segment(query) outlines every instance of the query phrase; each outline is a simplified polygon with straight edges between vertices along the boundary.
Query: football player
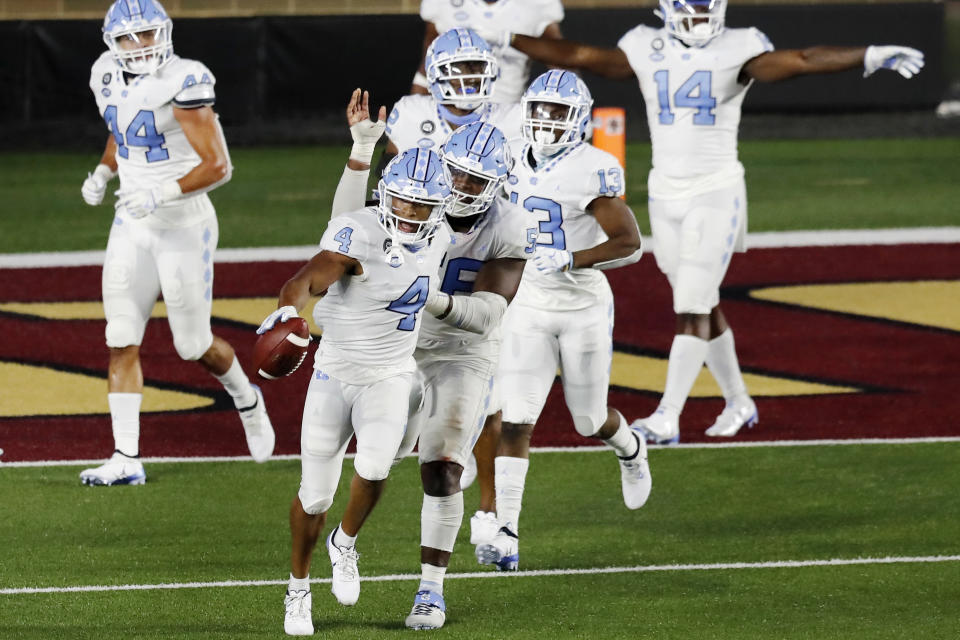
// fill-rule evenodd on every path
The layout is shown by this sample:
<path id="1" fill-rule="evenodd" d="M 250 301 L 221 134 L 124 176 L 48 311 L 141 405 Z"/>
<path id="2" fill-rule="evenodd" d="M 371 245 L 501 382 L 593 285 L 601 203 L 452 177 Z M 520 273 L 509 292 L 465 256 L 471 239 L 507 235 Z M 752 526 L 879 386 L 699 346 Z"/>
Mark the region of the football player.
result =
<path id="1" fill-rule="evenodd" d="M 614 318 L 613 295 L 602 270 L 632 264 L 641 257 L 641 238 L 634 214 L 619 196 L 624 193 L 622 172 L 616 157 L 585 142 L 591 116 L 592 98 L 584 82 L 571 71 L 552 70 L 536 78 L 521 99 L 524 147 L 520 148 L 506 188 L 510 200 L 523 206 L 539 221 L 535 255 L 527 265 L 520 288 L 504 319 L 502 348 L 498 373 L 503 422 L 498 454 L 495 461 L 497 517 L 501 526 L 493 541 L 476 546 L 477 561 L 505 570 L 518 569 L 518 524 L 529 458 L 529 441 L 559 367 L 565 400 L 578 434 L 607 442 L 619 458 L 623 498 L 628 509 L 639 509 L 649 497 L 651 480 L 644 439 L 632 431 L 621 413 L 607 404 Z"/>
<path id="2" fill-rule="evenodd" d="M 705 362 L 726 398 L 725 408 L 705 433 L 709 436 L 733 437 L 743 426 L 758 422 L 757 408 L 747 391 L 736 355 L 733 334 L 719 305 L 719 288 L 734 252 L 744 251 L 747 211 L 744 169 L 737 156 L 737 134 L 744 94 L 754 81 L 774 82 L 800 75 L 837 72 L 863 66 L 865 78 L 879 69 L 890 69 L 909 79 L 925 65 L 922 51 L 901 46 L 836 47 L 824 46 L 776 51 L 765 35 L 755 28 L 724 28 L 726 0 L 660 0 L 658 13 L 665 23 L 661 29 L 640 25 L 623 35 L 616 48 L 602 48 L 565 41 L 509 36 L 512 45 L 545 64 L 573 66 L 613 79 L 637 79 L 644 97 L 653 150 L 652 167 L 648 180 L 650 218 L 655 259 L 672 287 L 677 330 L 669 354 L 667 379 L 660 403 L 653 415 L 633 423 L 652 441 L 668 444 L 679 440 L 679 417 L 693 384 Z"/>
<path id="3" fill-rule="evenodd" d="M 298 314 L 312 296 L 323 295 L 313 311 L 315 321 L 323 327 L 323 337 L 315 357 L 314 371 L 305 399 L 301 432 L 302 481 L 289 511 L 292 544 L 290 581 L 285 601 L 285 632 L 292 635 L 313 634 L 309 577 L 311 557 L 338 486 L 344 454 L 350 439 L 356 434 L 355 471 L 343 519 L 325 539 L 333 571 L 331 590 L 341 604 L 350 606 L 358 601 L 360 586 L 355 543 L 361 527 L 378 500 L 404 434 L 415 367 L 413 355 L 422 324 L 422 311 L 451 239 L 440 217 L 451 192 L 438 156 L 430 150 L 409 149 L 390 162 L 379 183 L 380 203 L 375 207 L 364 207 L 332 218 L 320 242 L 320 251 L 281 288 L 277 310 L 268 316 L 256 332 L 264 332 Z"/>
<path id="4" fill-rule="evenodd" d="M 210 322 L 213 278 L 213 256 L 218 240 L 218 221 L 207 192 L 230 180 L 232 165 L 216 112 L 213 74 L 202 63 L 178 57 L 173 51 L 171 21 L 159 2 L 152 0 L 118 0 L 108 9 L 103 26 L 103 38 L 108 48 L 91 68 L 90 87 L 110 133 L 99 165 L 82 184 L 82 197 L 89 206 L 101 204 L 109 181 L 119 173 L 120 185 L 103 268 L 102 289 L 109 352 L 108 397 L 116 449 L 106 464 L 82 471 L 80 480 L 87 485 L 143 484 L 146 475 L 139 459 L 139 416 L 143 386 L 139 348 L 158 293 L 163 294 L 175 348 L 181 359 L 198 362 L 221 382 L 238 408 L 251 455 L 260 463 L 270 458 L 275 438 L 260 389 L 248 381 L 230 344 L 212 334 Z"/>
<path id="5" fill-rule="evenodd" d="M 565 17 L 561 0 L 525 0 L 521 2 L 506 0 L 421 0 L 420 16 L 426 22 L 423 49 L 425 53 L 421 66 L 414 78 L 411 94 L 426 94 L 430 92 L 430 82 L 427 77 L 428 47 L 439 34 L 458 27 L 474 28 L 482 37 L 495 36 L 508 31 L 549 38 L 562 38 L 559 22 Z M 531 63 L 525 54 L 506 45 L 497 45 L 489 41 L 501 72 L 492 99 L 497 102 L 518 103 L 528 83 Z"/>
<path id="6" fill-rule="evenodd" d="M 406 626 L 415 629 L 437 629 L 445 623 L 444 577 L 464 513 L 461 475 L 489 412 L 493 379 L 500 350 L 500 320 L 519 287 L 526 260 L 533 255 L 537 228 L 531 225 L 526 211 L 500 197 L 512 162 L 509 145 L 501 132 L 490 123 L 476 122 L 457 128 L 442 145 L 442 157 L 449 174 L 453 195 L 445 217 L 453 238 L 442 264 L 437 288 L 431 291 L 415 358 L 424 379 L 423 399 L 411 416 L 397 460 L 411 452 L 419 436 L 419 458 L 424 495 L 421 516 L 421 579 Z M 383 131 L 368 119 L 367 96 L 358 104 L 359 90 L 355 92 L 346 113 L 356 140 L 362 138 L 360 131 L 369 132 L 368 139 Z M 373 149 L 366 141 L 354 146 L 347 167 L 366 172 Z M 338 189 L 334 215 L 341 209 L 357 205 L 364 195 L 365 174 L 351 190 L 353 202 L 344 201 L 343 182 Z"/>
<path id="7" fill-rule="evenodd" d="M 484 121 L 495 125 L 509 141 L 520 139 L 519 108 L 517 104 L 495 104 L 491 102 L 492 91 L 498 82 L 499 68 L 496 58 L 487 43 L 473 29 L 457 28 L 445 32 L 432 41 L 426 53 L 426 74 L 431 94 L 405 96 L 396 103 L 388 118 L 386 132 L 389 140 L 380 163 L 383 164 L 400 149 L 417 146 L 423 148 L 438 148 L 454 129 L 473 122 Z"/>

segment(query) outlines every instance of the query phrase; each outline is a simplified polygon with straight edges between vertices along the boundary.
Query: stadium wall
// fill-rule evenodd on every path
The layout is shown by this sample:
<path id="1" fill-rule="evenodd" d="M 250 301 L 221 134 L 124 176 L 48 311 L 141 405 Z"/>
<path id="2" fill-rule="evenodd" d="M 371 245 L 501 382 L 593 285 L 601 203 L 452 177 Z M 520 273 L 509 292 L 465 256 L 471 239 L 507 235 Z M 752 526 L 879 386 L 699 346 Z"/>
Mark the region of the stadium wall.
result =
<path id="1" fill-rule="evenodd" d="M 227 18 L 182 18 L 175 20 L 174 45 L 179 55 L 204 61 L 217 77 L 218 111 L 233 143 L 307 143 L 341 141 L 345 138 L 342 111 L 351 90 L 358 86 L 371 89 L 374 104 L 390 104 L 406 93 L 421 50 L 423 26 L 417 14 L 316 15 Z M 944 95 L 944 4 L 911 2 L 886 4 L 734 6 L 728 11 L 728 26 L 758 26 L 779 49 L 821 44 L 855 45 L 897 43 L 923 49 L 928 66 L 909 83 L 893 73 L 881 73 L 864 82 L 859 71 L 796 79 L 775 85 L 753 86 L 743 107 L 746 113 L 817 113 L 932 109 Z M 104 131 L 88 87 L 89 67 L 103 49 L 98 20 L 0 20 L 0 81 L 6 89 L 0 95 L 0 148 L 46 147 L 85 147 L 103 139 Z M 630 25 L 659 23 L 648 7 L 629 9 L 570 9 L 562 26 L 570 39 L 613 46 Z M 608 81 L 586 75 L 598 105 L 626 106 L 631 139 L 646 137 L 641 95 L 635 83 Z"/>

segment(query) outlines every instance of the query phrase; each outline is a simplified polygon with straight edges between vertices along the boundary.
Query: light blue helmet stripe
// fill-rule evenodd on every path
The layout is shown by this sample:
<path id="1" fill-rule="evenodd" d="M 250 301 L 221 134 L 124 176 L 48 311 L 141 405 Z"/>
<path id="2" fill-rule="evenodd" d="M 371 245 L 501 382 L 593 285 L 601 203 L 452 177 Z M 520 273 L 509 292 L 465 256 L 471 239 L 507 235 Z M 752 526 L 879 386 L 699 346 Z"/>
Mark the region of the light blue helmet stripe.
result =
<path id="1" fill-rule="evenodd" d="M 494 130 L 494 127 L 488 123 L 484 123 L 481 127 L 469 149 L 469 153 L 470 153 L 480 156 L 485 156 L 490 138 Z"/>
<path id="2" fill-rule="evenodd" d="M 545 82 L 545 86 L 547 89 L 558 90 L 560 84 L 563 78 L 563 76 L 566 72 L 562 70 L 551 70 L 548 75 Z"/>
<path id="3" fill-rule="evenodd" d="M 139 0 L 127 0 L 126 3 L 129 16 L 132 19 L 142 18 L 142 9 Z"/>
<path id="4" fill-rule="evenodd" d="M 429 150 L 424 152 L 417 148 L 416 155 L 413 179 L 421 182 L 425 182 L 430 154 Z"/>
<path id="5" fill-rule="evenodd" d="M 456 31 L 458 37 L 459 43 L 459 48 L 465 48 L 472 47 L 473 45 L 471 34 L 469 30 L 465 28 L 457 28 Z"/>

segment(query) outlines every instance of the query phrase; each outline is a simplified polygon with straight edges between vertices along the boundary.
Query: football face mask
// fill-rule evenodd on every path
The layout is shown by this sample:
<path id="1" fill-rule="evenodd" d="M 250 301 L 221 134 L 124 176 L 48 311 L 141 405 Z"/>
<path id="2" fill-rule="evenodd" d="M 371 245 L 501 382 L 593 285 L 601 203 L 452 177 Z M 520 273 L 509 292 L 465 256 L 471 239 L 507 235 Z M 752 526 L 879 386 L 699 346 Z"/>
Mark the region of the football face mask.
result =
<path id="1" fill-rule="evenodd" d="M 439 157 L 432 151 L 413 148 L 405 151 L 392 160 L 387 166 L 379 183 L 380 202 L 378 206 L 378 218 L 381 225 L 392 238 L 394 245 L 418 246 L 430 240 L 435 234 L 442 221 L 442 216 L 450 196 L 450 189 Z"/>
<path id="2" fill-rule="evenodd" d="M 445 32 L 435 39 L 428 49 L 426 56 L 426 74 L 431 93 L 438 103 L 470 111 L 489 101 L 493 91 L 494 82 L 499 74 L 496 59 L 486 42 L 471 29 L 459 28 Z"/>
<path id="3" fill-rule="evenodd" d="M 461 127 L 452 133 L 442 147 L 443 163 L 448 173 L 452 192 L 452 199 L 446 214 L 451 217 L 466 217 L 485 212 L 499 193 L 512 165 L 512 159 L 507 141 L 500 130 L 488 123 L 476 122 Z"/>
<path id="4" fill-rule="evenodd" d="M 656 12 L 664 21 L 664 26 L 670 34 L 689 46 L 701 47 L 708 43 L 723 31 L 725 18 L 726 0 L 660 0 L 659 8 Z"/>
<path id="5" fill-rule="evenodd" d="M 534 80 L 521 99 L 522 115 L 522 136 L 539 154 L 552 155 L 566 148 L 580 143 L 586 137 L 591 118 L 592 98 L 585 84 L 574 73 L 567 71 L 548 71 Z"/>

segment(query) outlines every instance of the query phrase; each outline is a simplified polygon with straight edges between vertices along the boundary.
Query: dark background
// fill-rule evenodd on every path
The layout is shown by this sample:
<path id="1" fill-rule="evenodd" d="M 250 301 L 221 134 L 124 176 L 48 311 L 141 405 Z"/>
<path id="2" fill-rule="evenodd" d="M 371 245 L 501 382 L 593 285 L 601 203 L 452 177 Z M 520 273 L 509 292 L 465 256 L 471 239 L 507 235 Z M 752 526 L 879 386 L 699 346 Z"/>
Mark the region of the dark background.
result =
<path id="1" fill-rule="evenodd" d="M 217 77 L 217 108 L 232 144 L 346 142 L 342 113 L 349 94 L 357 85 L 371 90 L 373 106 L 392 103 L 407 92 L 421 52 L 423 24 L 417 15 L 367 15 L 184 19 L 174 20 L 174 49 L 180 56 L 202 60 Z M 761 131 L 767 126 L 788 137 L 791 125 L 799 128 L 796 134 L 817 134 L 794 115 L 837 113 L 833 127 L 882 125 L 884 114 L 912 111 L 919 134 L 945 91 L 944 6 L 939 4 L 732 6 L 727 13 L 728 27 L 758 26 L 780 50 L 820 44 L 852 45 L 901 44 L 924 50 L 927 67 L 910 82 L 891 72 L 881 72 L 864 81 L 860 70 L 752 87 L 745 101 L 745 130 Z M 106 134 L 88 87 L 89 67 L 104 49 L 98 20 L 57 20 L 53 21 L 0 21 L 0 149 L 98 148 Z M 635 24 L 660 25 L 650 9 L 568 10 L 562 28 L 567 38 L 611 47 Z M 608 81 L 586 74 L 597 106 L 618 105 L 626 107 L 629 138 L 647 139 L 643 102 L 635 81 Z"/>

